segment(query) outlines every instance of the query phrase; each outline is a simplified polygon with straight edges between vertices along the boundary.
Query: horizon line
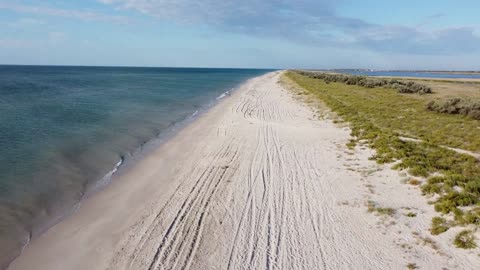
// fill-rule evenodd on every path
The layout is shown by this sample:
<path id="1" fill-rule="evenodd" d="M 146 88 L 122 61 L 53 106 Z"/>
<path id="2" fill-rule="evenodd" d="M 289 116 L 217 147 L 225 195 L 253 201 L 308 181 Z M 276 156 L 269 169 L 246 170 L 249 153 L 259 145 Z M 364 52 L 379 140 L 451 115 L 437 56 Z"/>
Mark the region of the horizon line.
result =
<path id="1" fill-rule="evenodd" d="M 265 68 L 243 67 L 213 67 L 191 66 L 147 66 L 125 65 L 81 65 L 59 64 L 0 64 L 0 66 L 22 66 L 45 67 L 99 67 L 122 68 L 171 68 L 186 69 L 190 68 L 195 69 L 239 69 L 262 70 L 324 70 L 328 71 L 345 70 L 367 71 L 380 72 L 461 72 L 480 73 L 480 70 L 468 70 L 446 69 L 441 69 L 437 70 L 431 69 L 385 69 L 363 68 Z"/>

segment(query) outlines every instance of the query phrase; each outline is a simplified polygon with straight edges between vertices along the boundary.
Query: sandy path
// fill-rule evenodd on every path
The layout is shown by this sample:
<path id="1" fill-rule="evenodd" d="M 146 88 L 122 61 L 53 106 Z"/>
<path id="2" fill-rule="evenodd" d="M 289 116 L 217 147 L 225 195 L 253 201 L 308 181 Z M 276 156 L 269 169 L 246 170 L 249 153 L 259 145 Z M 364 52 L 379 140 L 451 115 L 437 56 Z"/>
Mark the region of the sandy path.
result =
<path id="1" fill-rule="evenodd" d="M 473 268 L 472 259 L 465 260 L 467 255 L 447 256 L 437 254 L 424 245 L 414 246 L 414 255 L 406 253 L 404 247 L 394 242 L 401 238 L 409 239 L 411 226 L 429 227 L 426 223 L 398 225 L 405 227 L 390 229 L 381 223 L 385 221 L 366 211 L 365 202 L 373 196 L 365 186 L 365 181 L 384 176 L 371 173 L 366 177 L 365 171 L 383 172 L 400 183 L 398 174 L 379 169 L 364 153 L 355 158 L 343 147 L 350 137 L 348 129 L 338 127 L 326 120 L 318 120 L 310 109 L 293 98 L 292 94 L 278 83 L 280 73 L 272 73 L 250 80 L 240 89 L 147 158 L 120 176 L 115 183 L 89 200 L 76 214 L 53 228 L 27 248 L 22 256 L 13 263 L 10 269 L 58 269 L 317 269 L 404 269 L 410 261 L 436 269 L 446 266 Z"/>

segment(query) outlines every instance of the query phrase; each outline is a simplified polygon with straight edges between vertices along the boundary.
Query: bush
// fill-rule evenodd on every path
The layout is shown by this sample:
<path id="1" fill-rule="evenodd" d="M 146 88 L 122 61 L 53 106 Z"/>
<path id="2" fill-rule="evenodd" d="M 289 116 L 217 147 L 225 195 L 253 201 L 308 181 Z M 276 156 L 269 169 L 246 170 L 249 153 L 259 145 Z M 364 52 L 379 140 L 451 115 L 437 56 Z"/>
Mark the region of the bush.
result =
<path id="1" fill-rule="evenodd" d="M 477 197 L 471 194 L 463 192 L 463 193 L 458 192 L 454 191 L 452 191 L 439 198 L 435 204 L 435 210 L 439 212 L 441 212 L 445 214 L 449 213 L 455 209 L 459 206 L 468 206 L 473 205 L 478 201 Z"/>
<path id="2" fill-rule="evenodd" d="M 459 98 L 448 98 L 450 99 L 431 101 L 427 103 L 426 108 L 431 111 L 440 112 L 438 113 L 458 114 L 465 115 L 477 120 L 480 120 L 480 101 L 470 100 Z"/>
<path id="3" fill-rule="evenodd" d="M 480 207 L 477 207 L 472 210 L 460 215 L 459 216 L 458 220 L 457 220 L 459 224 L 467 225 L 468 224 L 480 225 Z"/>
<path id="4" fill-rule="evenodd" d="M 466 182 L 465 189 L 466 191 L 477 194 L 480 194 L 480 179 L 474 179 L 476 180 L 472 180 L 467 183 Z"/>
<path id="5" fill-rule="evenodd" d="M 414 166 L 408 171 L 411 175 L 416 176 L 420 176 L 425 177 L 429 175 L 429 173 L 425 167 L 419 166 Z"/>
<path id="6" fill-rule="evenodd" d="M 473 110 L 469 112 L 468 115 L 470 117 L 477 120 L 480 120 L 480 110 Z"/>
<path id="7" fill-rule="evenodd" d="M 467 230 L 464 230 L 459 233 L 456 236 L 454 240 L 454 244 L 459 248 L 468 249 L 472 249 L 476 247 L 475 239 L 473 234 L 472 232 Z"/>
<path id="8" fill-rule="evenodd" d="M 391 80 L 384 79 L 361 76 L 341 74 L 335 74 L 319 72 L 307 71 L 297 71 L 297 73 L 307 77 L 324 80 L 326 83 L 335 82 L 344 83 L 348 85 L 356 85 L 368 88 L 382 87 L 396 89 L 400 93 L 414 93 L 423 94 L 432 93 L 432 89 L 428 86 L 410 81 L 406 82 L 395 79 L 389 79 Z"/>
<path id="9" fill-rule="evenodd" d="M 434 217 L 432 220 L 431 227 L 430 231 L 432 235 L 437 235 L 442 233 L 448 230 L 449 228 L 447 221 L 443 218 L 439 217 Z"/>

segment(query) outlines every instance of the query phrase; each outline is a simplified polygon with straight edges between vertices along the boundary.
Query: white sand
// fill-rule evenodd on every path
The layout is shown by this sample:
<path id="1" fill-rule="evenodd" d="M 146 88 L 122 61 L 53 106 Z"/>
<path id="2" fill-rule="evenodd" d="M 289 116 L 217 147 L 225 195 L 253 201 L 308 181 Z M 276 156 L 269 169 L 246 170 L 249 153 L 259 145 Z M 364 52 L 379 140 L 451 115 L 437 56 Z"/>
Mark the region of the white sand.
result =
<path id="1" fill-rule="evenodd" d="M 277 72 L 250 80 L 239 90 L 183 130 L 171 140 L 121 175 L 107 188 L 86 201 L 78 212 L 55 226 L 31 244 L 9 269 L 295 269 L 406 269 L 407 263 L 414 263 L 422 269 L 477 269 L 480 265 L 479 249 L 465 251 L 452 247 L 452 238 L 459 229 L 452 229 L 440 236 L 429 236 L 428 227 L 434 211 L 417 188 L 403 183 L 401 174 L 368 160 L 371 150 L 358 148 L 353 152 L 346 150 L 345 144 L 349 138 L 349 130 L 335 125 L 329 120 L 318 120 L 313 111 L 277 82 L 281 73 Z M 367 212 L 366 202 L 372 200 L 382 207 L 394 207 L 397 211 L 393 217 L 379 216 Z M 417 217 L 407 217 L 403 214 L 411 211 L 417 213 Z"/>

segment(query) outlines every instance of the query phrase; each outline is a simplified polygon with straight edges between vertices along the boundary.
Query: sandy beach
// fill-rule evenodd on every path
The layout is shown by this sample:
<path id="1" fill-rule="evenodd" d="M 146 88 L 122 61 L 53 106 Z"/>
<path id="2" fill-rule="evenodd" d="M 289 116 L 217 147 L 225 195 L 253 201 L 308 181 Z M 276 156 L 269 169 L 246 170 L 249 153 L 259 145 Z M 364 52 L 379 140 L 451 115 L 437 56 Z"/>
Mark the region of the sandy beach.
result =
<path id="1" fill-rule="evenodd" d="M 84 202 L 79 210 L 33 241 L 10 266 L 10 270 L 35 269 L 150 269 L 404 269 L 415 266 L 421 269 L 477 269 L 480 264 L 479 248 L 468 250 L 456 249 L 451 241 L 460 228 L 453 228 L 440 236 L 431 236 L 429 232 L 430 220 L 436 213 L 417 187 L 406 184 L 407 174 L 389 169 L 389 165 L 379 165 L 368 159 L 374 152 L 363 145 L 349 151 L 346 145 L 350 138 L 349 127 L 336 124 L 322 112 L 312 110 L 292 86 L 280 81 L 282 72 L 273 72 L 250 80 L 157 149 L 116 176 L 110 185 Z M 375 206 L 395 209 L 394 213 L 387 215 L 368 212 L 368 206 Z M 416 212 L 416 218 L 407 217 L 407 212 Z"/>

